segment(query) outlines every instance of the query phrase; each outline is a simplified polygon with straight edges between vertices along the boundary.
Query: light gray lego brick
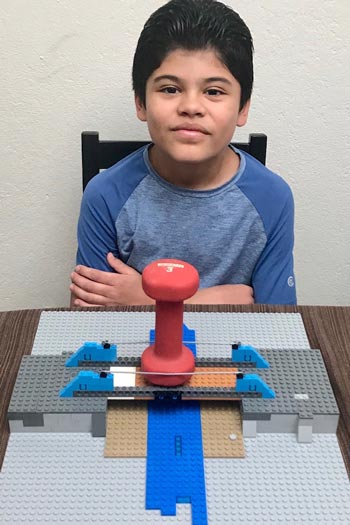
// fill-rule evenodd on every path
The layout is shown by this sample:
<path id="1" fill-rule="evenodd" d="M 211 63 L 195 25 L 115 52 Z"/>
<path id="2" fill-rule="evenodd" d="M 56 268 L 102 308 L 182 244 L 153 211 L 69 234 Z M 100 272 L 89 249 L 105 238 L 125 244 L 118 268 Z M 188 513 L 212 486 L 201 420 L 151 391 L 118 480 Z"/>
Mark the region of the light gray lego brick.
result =
<path id="1" fill-rule="evenodd" d="M 62 354 L 62 352 L 73 352 L 81 346 L 85 341 L 95 341 L 100 342 L 104 340 L 117 344 L 120 355 L 140 355 L 148 344 L 150 328 L 154 328 L 155 316 L 154 312 L 91 312 L 42 312 L 31 354 Z"/>
<path id="2" fill-rule="evenodd" d="M 108 459 L 103 457 L 104 439 L 91 437 L 87 434 L 11 434 L 0 477 L 0 524 L 31 524 L 35 525 L 44 523 L 79 524 L 112 525 L 181 524 L 191 525 L 191 511 L 189 505 L 178 505 L 176 517 L 161 516 L 159 511 L 145 511 L 145 476 L 146 460 L 142 458 Z"/>
<path id="3" fill-rule="evenodd" d="M 242 423 L 242 433 L 244 438 L 255 438 L 257 434 L 257 421 L 255 420 L 243 420 Z"/>
<path id="4" fill-rule="evenodd" d="M 73 352 L 87 341 L 98 341 L 107 340 L 118 345 L 119 355 L 128 356 L 140 355 L 148 344 L 150 329 L 154 328 L 155 320 L 155 312 L 42 312 L 33 347 L 32 354 L 61 354 L 65 352 Z M 189 328 L 196 330 L 196 338 L 199 357 L 226 357 L 231 354 L 231 342 L 237 341 L 260 348 L 309 348 L 309 344 L 300 314 L 288 313 L 226 313 L 204 312 L 185 312 L 184 319 Z"/>
<path id="5" fill-rule="evenodd" d="M 19 416 L 28 413 L 34 414 L 71 413 L 81 413 L 104 412 L 106 407 L 106 399 L 100 398 L 60 398 L 59 395 L 60 390 L 69 383 L 71 379 L 77 375 L 79 368 L 68 368 L 64 366 L 66 359 L 65 357 L 56 355 L 37 355 L 23 357 L 9 406 L 8 415 L 9 419 L 19 419 Z"/>
<path id="6" fill-rule="evenodd" d="M 339 416 L 335 415 L 317 415 L 310 419 L 301 419 L 295 414 L 272 414 L 268 420 L 256 420 L 256 429 L 258 433 L 297 433 L 302 432 L 301 427 L 305 427 L 305 421 L 308 421 L 308 425 L 310 426 L 313 433 L 335 433 L 337 427 Z"/>
<path id="7" fill-rule="evenodd" d="M 9 424 L 10 432 L 66 432 L 92 432 L 93 428 L 92 423 L 92 414 L 85 414 L 71 413 L 67 414 L 63 413 L 58 413 L 54 414 L 43 414 L 43 426 L 35 426 L 25 425 L 23 421 L 17 420 L 9 420 Z"/>
<path id="8" fill-rule="evenodd" d="M 291 348 L 305 349 L 310 347 L 300 314 L 288 313 L 232 313 L 210 312 L 185 312 L 185 321 L 191 329 L 195 329 L 201 356 L 209 357 L 217 355 L 220 357 L 227 356 L 227 351 L 224 347 L 216 348 L 215 343 L 225 344 L 236 341 L 256 347 L 257 349 L 264 348 L 278 349 Z"/>
<path id="9" fill-rule="evenodd" d="M 118 524 L 191 524 L 191 511 L 189 505 L 177 505 L 177 517 L 163 517 L 156 511 L 144 511 L 146 461 L 142 458 L 132 459 L 107 459 L 103 457 L 104 440 L 84 434 L 12 434 L 0 476 L 0 523 L 4 525 L 53 523 Z M 349 524 L 350 508 L 350 487 L 336 437 L 332 435 L 316 435 L 312 444 L 300 445 L 290 434 L 276 435 L 261 434 L 255 440 L 245 440 L 246 457 L 242 459 L 205 459 L 206 493 L 209 525 L 241 525 L 303 523 L 310 525 Z"/>
<path id="10" fill-rule="evenodd" d="M 263 419 L 244 419 L 242 422 L 242 428 L 243 436 L 248 438 L 255 437 L 257 433 L 291 433 L 296 434 L 299 442 L 311 442 L 313 433 L 334 433 L 338 423 L 339 415 L 323 415 L 315 416 L 311 419 L 301 419 L 295 414 L 271 414 L 267 420 Z M 304 421 L 308 422 L 307 426 Z"/>
<path id="11" fill-rule="evenodd" d="M 306 419 L 299 419 L 298 424 L 297 439 L 299 443 L 310 443 L 312 442 L 313 432 L 313 421 L 314 420 L 305 418 Z"/>
<path id="12" fill-rule="evenodd" d="M 256 419 L 267 414 L 296 414 L 303 418 L 311 418 L 317 415 L 333 415 L 338 416 L 339 412 L 322 357 L 320 350 L 280 350 L 261 350 L 262 356 L 269 362 L 270 368 L 257 370 L 258 376 L 275 391 L 276 397 L 272 399 L 242 399 L 242 412 L 243 418 Z M 335 431 L 337 427 L 325 431 Z M 245 369 L 248 374 L 249 369 Z"/>
<path id="13" fill-rule="evenodd" d="M 337 524 L 350 524 L 350 485 L 335 435 L 314 435 L 312 444 L 299 444 L 291 434 L 259 434 L 255 440 L 245 439 L 246 458 L 235 460 L 217 459 L 213 461 L 205 459 L 208 518 L 209 525 L 236 524 L 245 525 L 268 524 Z"/>

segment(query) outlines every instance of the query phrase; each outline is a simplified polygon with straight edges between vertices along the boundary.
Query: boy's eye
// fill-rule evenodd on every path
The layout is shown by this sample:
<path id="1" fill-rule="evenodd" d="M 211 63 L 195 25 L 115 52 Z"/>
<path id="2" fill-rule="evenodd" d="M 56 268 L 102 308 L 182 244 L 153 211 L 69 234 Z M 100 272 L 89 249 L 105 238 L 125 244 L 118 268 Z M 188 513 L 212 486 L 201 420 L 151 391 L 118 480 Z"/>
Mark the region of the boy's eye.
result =
<path id="1" fill-rule="evenodd" d="M 160 91 L 164 93 L 173 94 L 177 93 L 178 90 L 179 89 L 174 86 L 165 86 L 160 89 Z"/>
<path id="2" fill-rule="evenodd" d="M 211 96 L 216 96 L 223 95 L 224 93 L 223 91 L 217 88 L 210 88 L 208 89 L 207 89 L 206 93 Z"/>

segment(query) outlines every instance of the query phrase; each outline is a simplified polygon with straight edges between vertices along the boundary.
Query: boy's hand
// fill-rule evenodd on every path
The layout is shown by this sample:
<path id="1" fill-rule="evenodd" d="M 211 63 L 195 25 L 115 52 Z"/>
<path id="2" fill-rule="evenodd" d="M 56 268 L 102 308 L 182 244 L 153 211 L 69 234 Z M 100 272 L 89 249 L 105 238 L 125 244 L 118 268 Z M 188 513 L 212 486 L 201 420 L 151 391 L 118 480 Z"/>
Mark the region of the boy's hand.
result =
<path id="1" fill-rule="evenodd" d="M 114 257 L 112 253 L 107 254 L 107 261 L 116 273 L 112 273 L 91 268 L 81 265 L 77 266 L 71 275 L 72 284 L 69 286 L 73 296 L 72 306 L 107 306 L 130 305 L 139 305 L 154 304 L 153 300 L 147 296 L 143 290 L 141 282 L 141 274 L 118 259 Z"/>

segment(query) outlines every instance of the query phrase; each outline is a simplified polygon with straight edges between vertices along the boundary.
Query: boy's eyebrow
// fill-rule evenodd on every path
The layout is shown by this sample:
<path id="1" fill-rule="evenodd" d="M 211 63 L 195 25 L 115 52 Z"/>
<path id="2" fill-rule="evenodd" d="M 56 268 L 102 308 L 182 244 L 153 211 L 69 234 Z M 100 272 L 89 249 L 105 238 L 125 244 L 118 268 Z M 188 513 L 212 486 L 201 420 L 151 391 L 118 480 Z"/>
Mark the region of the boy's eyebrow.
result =
<path id="1" fill-rule="evenodd" d="M 169 75 L 165 74 L 154 78 L 153 82 L 156 83 L 165 80 L 169 80 L 175 82 L 181 82 L 180 78 L 174 75 Z M 232 84 L 229 79 L 228 79 L 224 77 L 211 77 L 203 79 L 204 83 L 221 82 L 230 85 Z"/>
<path id="2" fill-rule="evenodd" d="M 159 82 L 163 80 L 168 80 L 176 82 L 179 82 L 180 80 L 180 78 L 176 76 L 172 75 L 161 75 L 157 77 L 153 80 L 154 83 Z"/>
<path id="3" fill-rule="evenodd" d="M 224 77 L 208 77 L 210 78 L 206 78 L 205 81 L 206 83 L 219 82 L 221 82 L 230 85 L 232 84 L 229 79 L 228 79 Z"/>

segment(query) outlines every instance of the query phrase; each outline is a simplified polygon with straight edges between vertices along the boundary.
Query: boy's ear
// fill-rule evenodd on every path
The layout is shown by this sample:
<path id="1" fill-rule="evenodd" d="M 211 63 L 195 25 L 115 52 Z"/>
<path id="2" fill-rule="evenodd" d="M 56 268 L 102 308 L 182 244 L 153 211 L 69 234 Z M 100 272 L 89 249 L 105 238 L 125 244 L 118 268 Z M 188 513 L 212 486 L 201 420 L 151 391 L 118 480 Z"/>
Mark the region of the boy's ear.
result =
<path id="1" fill-rule="evenodd" d="M 239 127 L 241 127 L 245 125 L 247 121 L 250 107 L 251 100 L 249 99 L 245 104 L 238 114 L 237 125 Z"/>
<path id="2" fill-rule="evenodd" d="M 145 122 L 146 120 L 147 122 L 146 109 L 140 98 L 141 97 L 139 97 L 135 95 L 135 102 L 136 112 L 138 119 Z"/>

